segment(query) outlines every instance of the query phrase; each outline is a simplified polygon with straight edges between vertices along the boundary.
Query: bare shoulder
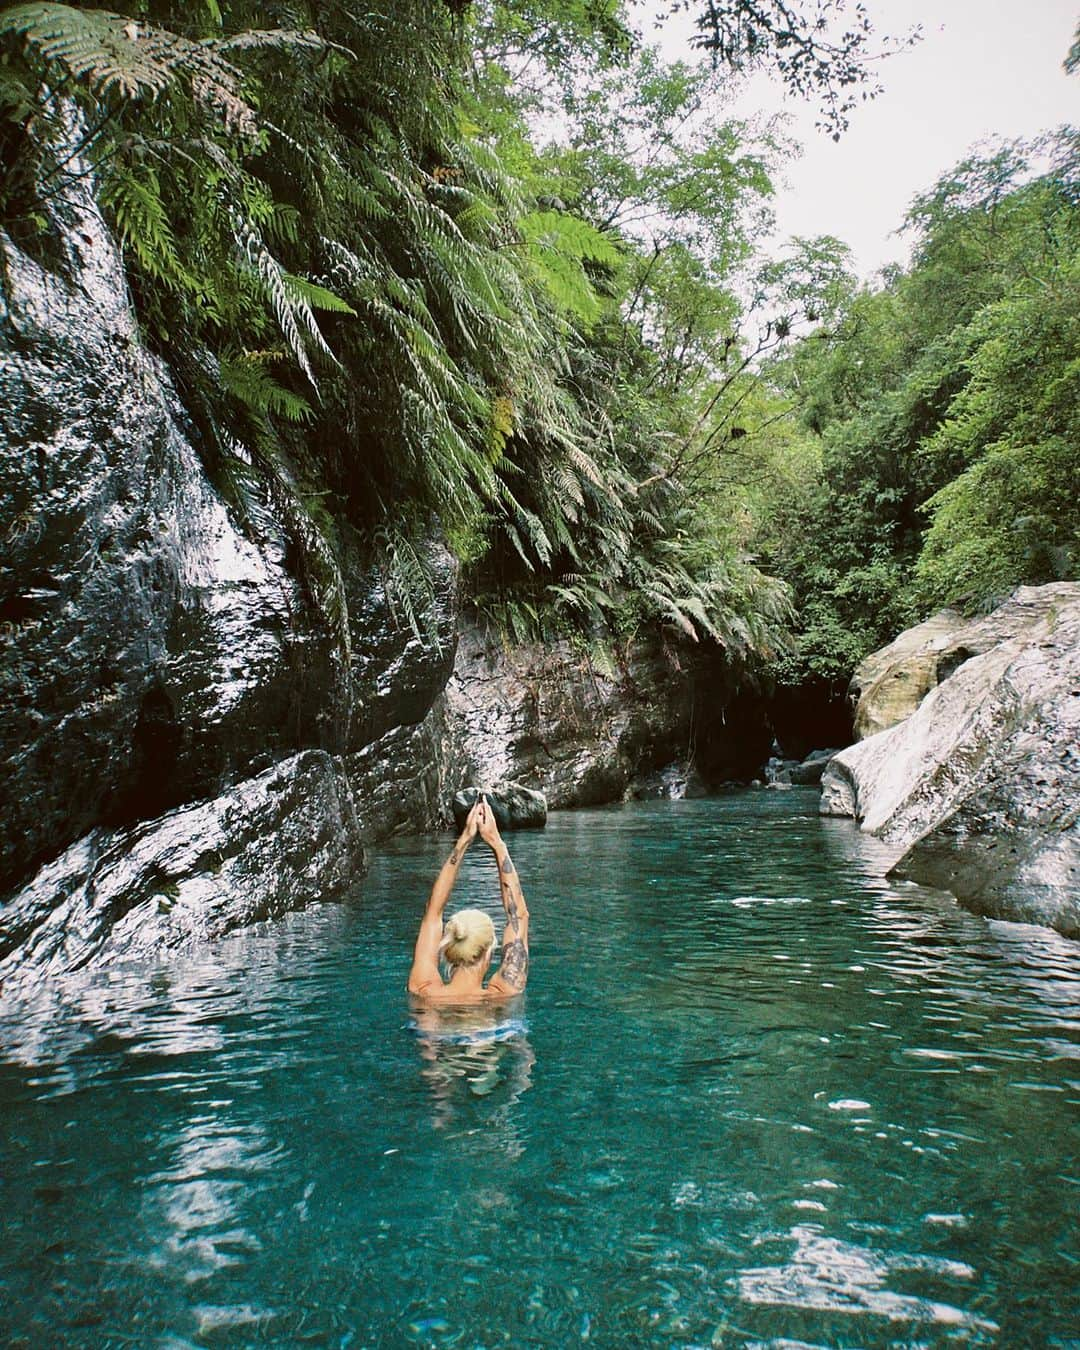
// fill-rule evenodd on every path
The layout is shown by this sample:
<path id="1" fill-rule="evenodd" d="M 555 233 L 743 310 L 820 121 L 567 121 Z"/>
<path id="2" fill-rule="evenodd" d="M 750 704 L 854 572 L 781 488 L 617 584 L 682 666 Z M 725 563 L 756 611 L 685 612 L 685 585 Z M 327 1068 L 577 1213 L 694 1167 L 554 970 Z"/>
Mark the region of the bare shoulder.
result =
<path id="1" fill-rule="evenodd" d="M 407 994 L 415 1000 L 422 1002 L 438 1001 L 444 995 L 447 986 L 441 979 L 425 981 L 416 985 L 409 983 L 406 988 Z"/>
<path id="2" fill-rule="evenodd" d="M 524 991 L 524 986 L 518 987 L 513 986 L 497 973 L 492 979 L 484 991 L 485 1001 L 496 1002 L 507 1002 L 520 996 Z"/>

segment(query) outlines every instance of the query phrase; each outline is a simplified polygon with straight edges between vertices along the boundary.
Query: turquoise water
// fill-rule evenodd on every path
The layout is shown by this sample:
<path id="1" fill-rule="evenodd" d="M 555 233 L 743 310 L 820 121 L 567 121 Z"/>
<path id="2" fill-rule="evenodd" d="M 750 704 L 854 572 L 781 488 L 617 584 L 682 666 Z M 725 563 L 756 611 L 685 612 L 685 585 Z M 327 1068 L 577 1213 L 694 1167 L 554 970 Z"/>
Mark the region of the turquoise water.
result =
<path id="1" fill-rule="evenodd" d="M 1043 930 L 982 922 L 932 893 L 875 880 L 869 847 L 847 822 L 819 820 L 812 790 L 563 813 L 541 834 L 511 838 L 534 921 L 533 971 L 523 1007 L 414 1024 L 402 988 L 421 904 L 446 840 L 404 840 L 381 853 L 356 897 L 226 941 L 210 953 L 76 981 L 45 1006 L 0 1017 L 3 1210 L 0 1262 L 0 1343 L 36 1347 L 361 1346 L 562 1347 L 1080 1345 L 1077 1128 L 1080 947 Z M 471 852 L 454 901 L 494 903 L 497 883 L 487 852 Z"/>

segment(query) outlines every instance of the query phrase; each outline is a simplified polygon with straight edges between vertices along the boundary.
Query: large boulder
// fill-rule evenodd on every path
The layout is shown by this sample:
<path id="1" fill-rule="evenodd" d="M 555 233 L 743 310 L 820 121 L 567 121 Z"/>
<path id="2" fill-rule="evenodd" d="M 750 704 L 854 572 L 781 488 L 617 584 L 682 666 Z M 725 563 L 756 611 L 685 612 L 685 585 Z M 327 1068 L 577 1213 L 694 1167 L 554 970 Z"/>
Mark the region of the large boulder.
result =
<path id="1" fill-rule="evenodd" d="M 955 611 L 947 610 L 902 633 L 890 644 L 865 658 L 857 668 L 849 687 L 849 697 L 855 706 L 853 729 L 856 740 L 864 739 L 901 722 L 912 714 L 929 691 L 939 683 L 938 666 L 940 648 L 953 640 L 957 632 L 966 626 L 963 617 Z"/>
<path id="2" fill-rule="evenodd" d="M 31 989 L 45 978 L 222 935 L 235 928 L 300 908 L 315 896 L 334 897 L 361 875 L 364 860 L 359 823 L 349 783 L 337 759 L 321 751 L 308 751 L 284 761 L 205 802 L 178 808 L 157 818 L 116 830 L 94 829 L 45 866 L 0 908 L 0 987 L 6 995 Z"/>
<path id="3" fill-rule="evenodd" d="M 849 688 L 849 697 L 854 705 L 854 738 L 864 739 L 901 722 L 913 713 L 928 693 L 972 657 L 983 654 L 1008 639 L 1022 635 L 1070 594 L 1070 583 L 1037 587 L 1022 587 L 987 616 L 969 620 L 949 608 L 901 634 L 891 643 L 864 659 L 855 672 Z"/>
<path id="4" fill-rule="evenodd" d="M 547 820 L 547 804 L 543 793 L 514 782 L 505 782 L 482 788 L 472 786 L 461 790 L 454 795 L 452 802 L 452 813 L 456 827 L 460 830 L 481 791 L 490 806 L 499 829 L 543 828 Z"/>
<path id="5" fill-rule="evenodd" d="M 1000 639 L 981 654 L 967 656 L 906 720 L 843 751 L 830 762 L 824 774 L 821 809 L 824 814 L 852 815 L 890 847 L 889 859 L 897 875 L 950 890 L 973 909 L 992 916 L 1048 924 L 1073 937 L 1080 932 L 1080 584 L 1064 583 L 1022 589 L 995 622 L 972 624 L 978 642 L 994 631 Z"/>

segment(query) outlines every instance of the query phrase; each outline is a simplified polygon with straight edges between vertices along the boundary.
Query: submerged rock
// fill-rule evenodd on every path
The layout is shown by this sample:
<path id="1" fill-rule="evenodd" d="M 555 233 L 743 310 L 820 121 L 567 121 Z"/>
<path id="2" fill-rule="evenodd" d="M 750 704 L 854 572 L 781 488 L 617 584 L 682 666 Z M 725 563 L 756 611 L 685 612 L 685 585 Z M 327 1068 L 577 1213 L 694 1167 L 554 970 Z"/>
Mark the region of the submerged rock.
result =
<path id="1" fill-rule="evenodd" d="M 800 761 L 774 755 L 767 760 L 764 766 L 764 774 L 767 785 L 790 785 L 792 781 L 791 775 L 793 770 L 798 768 Z"/>
<path id="2" fill-rule="evenodd" d="M 684 761 L 676 761 L 634 783 L 631 789 L 631 797 L 640 800 L 690 800 L 708 796 L 708 789 L 697 769 Z"/>
<path id="3" fill-rule="evenodd" d="M 826 814 L 855 816 L 865 828 L 891 845 L 894 874 L 950 890 L 969 908 L 996 917 L 1047 924 L 1072 937 L 1080 932 L 1080 585 L 1062 583 L 1040 588 L 1022 588 L 1001 614 L 970 626 L 978 642 L 995 633 L 999 639 L 983 653 L 967 657 L 922 702 L 910 718 L 839 753 L 824 774 L 821 810 Z"/>
<path id="4" fill-rule="evenodd" d="M 502 782 L 488 788 L 468 787 L 456 793 L 453 798 L 451 808 L 456 828 L 461 829 L 469 812 L 482 791 L 491 807 L 499 829 L 543 828 L 547 820 L 547 802 L 543 793 L 514 782 Z"/>
<path id="5" fill-rule="evenodd" d="M 840 751 L 836 749 L 824 749 L 811 752 L 804 760 L 790 769 L 789 774 L 790 782 L 794 785 L 812 785 L 821 783 L 826 767 Z"/>

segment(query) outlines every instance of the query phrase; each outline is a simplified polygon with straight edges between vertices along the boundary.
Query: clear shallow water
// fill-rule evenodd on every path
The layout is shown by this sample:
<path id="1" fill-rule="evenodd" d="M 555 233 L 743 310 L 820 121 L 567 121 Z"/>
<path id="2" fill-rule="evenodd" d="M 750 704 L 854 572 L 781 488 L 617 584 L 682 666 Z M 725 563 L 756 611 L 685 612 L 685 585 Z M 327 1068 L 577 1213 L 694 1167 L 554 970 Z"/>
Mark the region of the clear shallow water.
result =
<path id="1" fill-rule="evenodd" d="M 420 907 L 447 841 L 407 840 L 381 853 L 357 897 L 227 941 L 209 954 L 77 980 L 50 1004 L 0 1013 L 2 1240 L 0 1247 L 0 1343 L 12 1346 L 409 1346 L 1003 1346 L 1080 1346 L 1079 1136 L 1080 947 L 1044 930 L 982 922 L 931 893 L 876 880 L 868 845 L 847 822 L 818 820 L 813 791 L 558 814 L 544 833 L 511 839 L 534 919 L 533 969 L 523 1007 L 412 1020 L 402 989 Z M 462 871 L 454 903 L 498 902 L 489 854 L 473 849 Z"/>

